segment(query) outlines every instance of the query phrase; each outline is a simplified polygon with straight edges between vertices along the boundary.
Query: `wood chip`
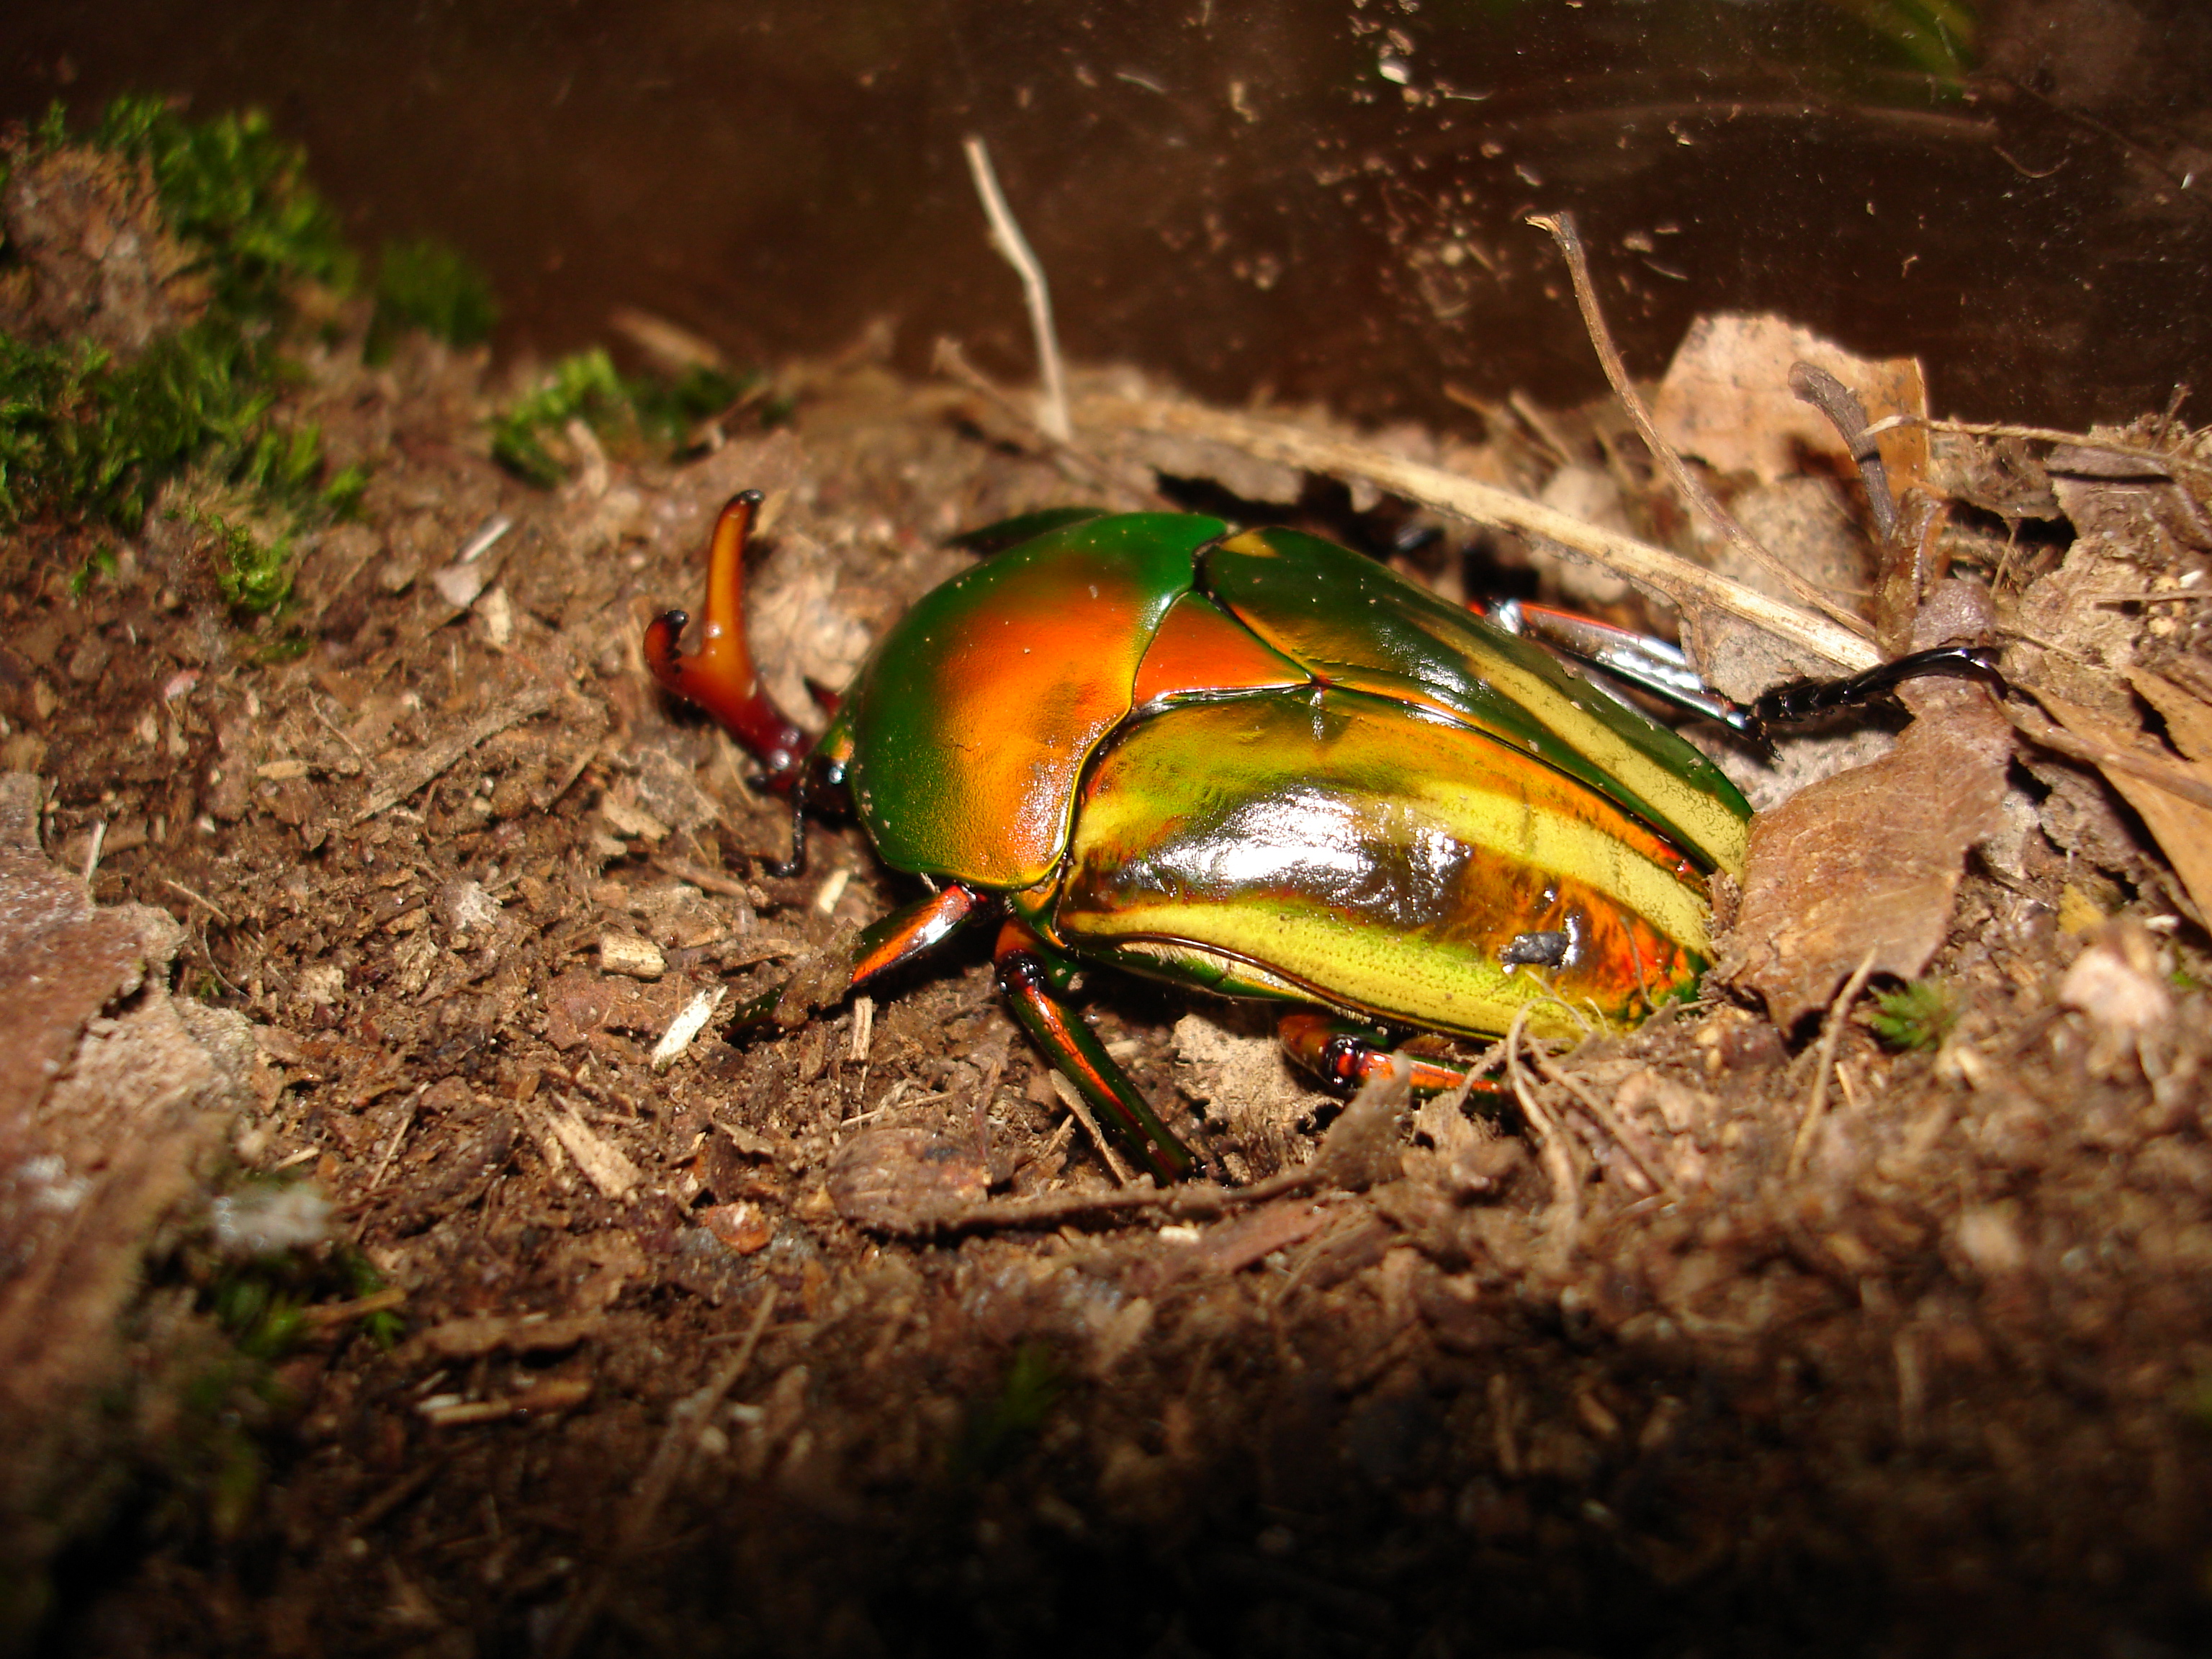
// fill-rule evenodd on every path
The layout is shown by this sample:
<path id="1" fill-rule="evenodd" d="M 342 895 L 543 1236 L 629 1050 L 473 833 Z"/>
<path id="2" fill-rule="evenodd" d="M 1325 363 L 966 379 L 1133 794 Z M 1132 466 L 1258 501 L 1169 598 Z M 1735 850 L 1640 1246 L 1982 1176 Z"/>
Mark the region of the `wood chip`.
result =
<path id="1" fill-rule="evenodd" d="M 626 1198 L 642 1182 L 642 1173 L 621 1151 L 602 1137 L 587 1124 L 574 1105 L 564 1102 L 561 1111 L 546 1113 L 546 1125 L 558 1142 L 575 1160 L 586 1176 L 607 1198 L 619 1200 Z"/>
<path id="2" fill-rule="evenodd" d="M 726 985 L 718 985 L 710 991 L 702 990 L 696 994 L 672 1021 L 652 1052 L 649 1064 L 655 1073 L 665 1071 L 686 1050 L 729 994 Z"/>
<path id="3" fill-rule="evenodd" d="M 561 1318 L 529 1315 L 486 1315 L 448 1320 L 423 1330 L 417 1340 L 428 1352 L 446 1360 L 473 1359 L 499 1351 L 523 1353 L 556 1352 L 572 1346 L 597 1332 L 605 1321 L 594 1314 Z"/>
<path id="4" fill-rule="evenodd" d="M 666 965 L 662 951 L 652 941 L 630 934 L 611 931 L 601 933 L 598 945 L 601 970 L 643 980 L 659 979 L 665 972 Z"/>

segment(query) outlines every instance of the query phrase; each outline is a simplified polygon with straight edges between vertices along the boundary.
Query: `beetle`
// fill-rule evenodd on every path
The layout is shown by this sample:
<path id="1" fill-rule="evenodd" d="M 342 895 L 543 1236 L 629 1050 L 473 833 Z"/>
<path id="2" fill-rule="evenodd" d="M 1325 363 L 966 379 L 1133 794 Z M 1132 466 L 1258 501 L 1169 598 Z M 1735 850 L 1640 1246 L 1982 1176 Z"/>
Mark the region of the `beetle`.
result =
<path id="1" fill-rule="evenodd" d="M 659 684 L 718 719 L 792 798 L 795 872 L 811 806 L 848 807 L 889 866 L 921 879 L 926 893 L 860 933 L 842 990 L 861 988 L 979 920 L 997 918 L 996 977 L 1017 1018 L 1126 1146 L 1163 1182 L 1188 1176 L 1194 1162 L 1068 1002 L 1079 965 L 1092 962 L 1215 993 L 1289 1003 L 1281 1033 L 1291 1054 L 1337 1085 L 1356 1083 L 1384 1061 L 1392 1029 L 1492 1036 L 1524 1012 L 1532 1033 L 1566 1035 L 1591 1022 L 1620 1030 L 1692 993 L 1710 957 L 1708 877 L 1741 874 L 1750 810 L 1736 788 L 1691 744 L 1569 672 L 1548 653 L 1356 553 L 1293 529 L 1243 530 L 1203 514 L 1062 510 L 1009 523 L 1001 550 L 927 593 L 884 634 L 813 743 L 763 690 L 744 641 L 741 565 L 762 495 L 747 490 L 725 507 L 714 529 L 698 647 L 679 650 L 688 614 L 670 610 L 648 624 L 643 653 Z M 1422 1061 L 1416 1088 L 1452 1087 L 1461 1072 Z M 739 1026 L 778 1016 L 779 990 L 740 1010 Z"/>

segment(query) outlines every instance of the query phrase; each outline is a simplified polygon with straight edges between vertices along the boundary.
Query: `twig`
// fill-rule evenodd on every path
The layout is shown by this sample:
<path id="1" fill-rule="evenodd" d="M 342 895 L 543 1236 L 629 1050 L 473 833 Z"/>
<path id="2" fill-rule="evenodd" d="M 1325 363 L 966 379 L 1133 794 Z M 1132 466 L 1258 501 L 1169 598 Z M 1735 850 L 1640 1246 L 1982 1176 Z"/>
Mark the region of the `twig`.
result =
<path id="1" fill-rule="evenodd" d="M 695 1453 L 700 1434 L 725 1397 L 748 1369 L 779 1297 L 773 1284 L 763 1291 L 752 1320 L 737 1349 L 701 1389 L 675 1405 L 645 1474 L 621 1518 L 609 1554 L 545 1647 L 546 1659 L 569 1659 L 594 1627 L 619 1571 L 644 1549 L 653 1523 Z"/>
<path id="2" fill-rule="evenodd" d="M 1516 1014 L 1504 1040 L 1509 1083 L 1522 1113 L 1538 1138 L 1540 1158 L 1554 1193 L 1547 1221 L 1547 1229 L 1563 1249 L 1580 1221 L 1579 1191 L 1572 1160 L 1559 1127 L 1532 1091 L 1521 1062 L 1520 1048 L 1531 1006 L 1524 1005 Z"/>
<path id="3" fill-rule="evenodd" d="M 310 691 L 307 697 L 307 705 L 322 724 L 358 759 L 366 763 L 368 757 L 358 744 L 324 712 L 319 699 Z"/>
<path id="4" fill-rule="evenodd" d="M 1975 436 L 2015 439 L 2057 444 L 2123 456 L 2157 468 L 2191 472 L 2212 480 L 2212 464 L 2171 451 L 2155 450 L 2055 428 L 2005 423 L 1972 422 L 1901 411 L 1869 424 L 1864 433 L 1870 439 L 1900 427 L 1917 425 L 1930 430 Z"/>
<path id="5" fill-rule="evenodd" d="M 975 184 L 989 222 L 994 246 L 1017 271 L 1022 284 L 1040 365 L 1042 394 L 1036 423 L 1048 436 L 1064 445 L 1073 436 L 1046 277 L 1001 192 L 983 138 L 971 134 L 962 141 Z"/>
<path id="6" fill-rule="evenodd" d="M 1422 506 L 1473 522 L 1543 538 L 1597 562 L 1685 611 L 1711 608 L 1737 617 L 1777 638 L 1853 673 L 1874 667 L 1884 659 L 1871 641 L 1662 550 L 1596 526 L 1517 495 L 1363 445 L 1316 435 L 1285 425 L 1196 405 L 1161 400 L 1091 398 L 1078 406 L 1083 424 L 1203 438 L 1230 446 L 1250 455 L 1326 476 L 1362 479 Z"/>
<path id="7" fill-rule="evenodd" d="M 595 742 L 586 744 L 569 765 L 554 788 L 541 799 L 533 797 L 533 804 L 541 814 L 549 812 L 574 785 L 593 760 L 602 755 L 603 744 Z"/>
<path id="8" fill-rule="evenodd" d="M 404 1305 L 409 1294 L 403 1287 L 392 1286 L 343 1302 L 313 1305 L 300 1310 L 304 1322 L 317 1328 L 330 1328 Z"/>
<path id="9" fill-rule="evenodd" d="M 1629 1130 L 1610 1108 L 1572 1075 L 1554 1066 L 1547 1057 L 1532 1051 L 1532 1060 L 1540 1073 L 1570 1093 L 1585 1113 L 1615 1142 L 1656 1189 L 1671 1201 L 1681 1196 L 1674 1182 L 1639 1146 L 1642 1137 Z"/>
<path id="10" fill-rule="evenodd" d="M 1376 1132 L 1386 1120 L 1392 1124 L 1407 1096 L 1407 1068 L 1395 1066 L 1387 1073 L 1364 1083 L 1324 1136 L 1321 1148 L 1311 1160 L 1243 1188 L 1234 1189 L 1194 1182 L 1163 1188 L 1137 1184 L 1107 1194 L 1057 1194 L 1024 1200 L 988 1200 L 933 1221 L 933 1230 L 947 1234 L 975 1229 L 1044 1226 L 1154 1212 L 1176 1220 L 1208 1220 L 1274 1200 L 1329 1188 L 1355 1190 L 1370 1183 Z"/>
<path id="11" fill-rule="evenodd" d="M 545 712 L 556 700 L 556 689 L 541 683 L 529 685 L 458 732 L 429 744 L 401 763 L 385 781 L 375 786 L 366 802 L 345 824 L 349 829 L 391 808 L 438 777 L 472 749 L 513 726 Z"/>
<path id="12" fill-rule="evenodd" d="M 1850 632 L 1865 635 L 1865 623 L 1849 612 L 1831 604 L 1816 586 L 1771 554 L 1729 514 L 1686 467 L 1671 445 L 1666 442 L 1631 380 L 1598 307 L 1583 249 L 1571 214 L 1532 214 L 1525 222 L 1552 234 L 1566 261 L 1577 301 L 1594 349 L 1618 398 L 1677 487 L 1723 534 L 1734 548 L 1780 580 L 1800 601 L 1820 611 Z"/>
<path id="13" fill-rule="evenodd" d="M 164 877 L 160 878 L 163 884 L 189 901 L 200 906 L 225 927 L 234 926 L 233 920 L 214 902 L 198 892 L 171 878 Z"/>
<path id="14" fill-rule="evenodd" d="M 416 1087 L 405 1103 L 399 1123 L 386 1146 L 369 1176 L 364 1190 L 364 1196 L 376 1191 L 413 1124 L 419 1102 L 427 1091 L 428 1085 L 421 1085 Z"/>
<path id="15" fill-rule="evenodd" d="M 963 385 L 983 398 L 1012 422 L 1036 431 L 1053 442 L 1043 430 L 1036 410 L 996 383 L 969 362 L 958 340 L 941 335 L 934 344 L 932 371 Z M 1053 462 L 1074 482 L 1087 489 L 1114 489 L 1117 483 L 1109 472 L 1071 441 L 1054 444 Z"/>
<path id="16" fill-rule="evenodd" d="M 977 1157 L 988 1168 L 989 1162 L 989 1106 L 996 1093 L 1006 1061 L 1006 1052 L 1002 1046 L 991 1054 L 985 1074 L 973 1102 L 973 1119 Z M 867 998 L 860 999 L 860 1006 L 872 1006 Z"/>
<path id="17" fill-rule="evenodd" d="M 1048 1073 L 1055 1092 L 1082 1126 L 1121 1186 L 1127 1188 L 1134 1184 L 1133 1174 L 1102 1133 L 1077 1086 L 1058 1071 Z"/>
<path id="18" fill-rule="evenodd" d="M 746 882 L 672 854 L 661 854 L 653 856 L 649 861 L 653 866 L 705 891 L 726 896 L 750 898 L 752 889 Z"/>
<path id="19" fill-rule="evenodd" d="M 1809 1153 L 1814 1134 L 1826 1109 L 1829 1079 L 1850 1010 L 1865 987 L 1874 969 L 1877 952 L 1870 948 L 1829 1007 L 1815 1059 L 1814 1078 L 1794 1138 L 1784 1176 L 1792 1182 L 1798 1176 Z"/>

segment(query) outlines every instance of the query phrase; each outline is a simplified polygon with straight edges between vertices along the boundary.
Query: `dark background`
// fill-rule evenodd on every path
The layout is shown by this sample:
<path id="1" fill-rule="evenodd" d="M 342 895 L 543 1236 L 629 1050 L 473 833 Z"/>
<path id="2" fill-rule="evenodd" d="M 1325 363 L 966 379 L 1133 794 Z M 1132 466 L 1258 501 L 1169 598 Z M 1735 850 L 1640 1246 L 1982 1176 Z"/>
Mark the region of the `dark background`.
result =
<path id="1" fill-rule="evenodd" d="M 657 311 L 749 359 L 836 349 L 885 318 L 910 368 L 952 331 L 995 373 L 1026 374 L 1030 351 L 1012 276 L 990 252 L 958 147 L 964 131 L 987 137 L 1014 206 L 1053 277 L 1063 343 L 1079 360 L 1134 362 L 1215 398 L 1323 399 L 1348 414 L 1463 422 L 1443 388 L 1569 401 L 1600 387 L 1548 240 L 1517 222 L 1532 207 L 1579 215 L 1633 370 L 1654 375 L 1695 313 L 1776 308 L 1863 351 L 1922 353 L 1941 411 L 2070 424 L 2163 408 L 2175 383 L 2212 374 L 2212 15 L 2187 0 L 1950 0 L 1962 38 L 1930 34 L 1927 0 L 1095 0 L 1082 5 L 1000 0 L 577 1 L 228 0 L 51 0 L 0 8 L 0 118 L 32 118 L 58 97 L 82 117 L 126 89 L 179 94 L 199 112 L 257 103 L 312 152 L 314 174 L 362 242 L 430 234 L 459 245 L 491 271 L 507 308 L 502 348 L 561 351 L 599 337 L 617 303 Z"/>

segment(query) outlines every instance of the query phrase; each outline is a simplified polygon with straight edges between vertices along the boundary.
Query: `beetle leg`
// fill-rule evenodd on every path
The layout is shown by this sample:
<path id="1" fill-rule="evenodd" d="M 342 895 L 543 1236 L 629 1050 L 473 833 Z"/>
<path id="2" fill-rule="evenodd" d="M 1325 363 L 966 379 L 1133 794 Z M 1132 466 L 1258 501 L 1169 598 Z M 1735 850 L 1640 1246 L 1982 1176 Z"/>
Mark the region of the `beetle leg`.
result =
<path id="1" fill-rule="evenodd" d="M 975 890 L 955 883 L 890 913 L 862 931 L 856 941 L 848 981 L 837 994 L 847 994 L 890 970 L 927 953 L 960 928 L 988 901 Z M 740 1030 L 775 1019 L 790 983 L 787 980 L 740 1006 L 729 1020 L 729 1030 Z M 797 1012 L 783 1024 L 801 1024 L 805 1013 Z"/>
<path id="2" fill-rule="evenodd" d="M 802 768 L 796 775 L 791 787 L 791 849 L 784 860 L 771 860 L 762 854 L 763 873 L 775 878 L 784 878 L 799 875 L 805 867 L 806 847 L 806 811 L 809 793 L 807 772 Z"/>
<path id="3" fill-rule="evenodd" d="M 1368 1026 L 1321 1012 L 1302 1010 L 1284 1015 L 1279 1024 L 1279 1039 L 1293 1059 L 1334 1086 L 1350 1090 L 1384 1071 L 1395 1051 L 1384 1034 Z M 1464 1069 L 1415 1055 L 1401 1055 L 1412 1065 L 1411 1089 L 1418 1096 L 1438 1094 L 1470 1084 L 1470 1074 Z M 1487 1079 L 1474 1078 L 1470 1085 L 1477 1091 L 1495 1091 L 1499 1085 Z"/>
<path id="4" fill-rule="evenodd" d="M 1061 999 L 1073 969 L 1023 923 L 1011 919 L 1001 931 L 994 954 L 999 981 L 1015 1015 L 1058 1070 L 1070 1080 L 1115 1138 L 1164 1184 L 1188 1176 L 1195 1163 L 1192 1155 L 1156 1117 L 1145 1097 L 1108 1053 L 1092 1031 Z"/>

